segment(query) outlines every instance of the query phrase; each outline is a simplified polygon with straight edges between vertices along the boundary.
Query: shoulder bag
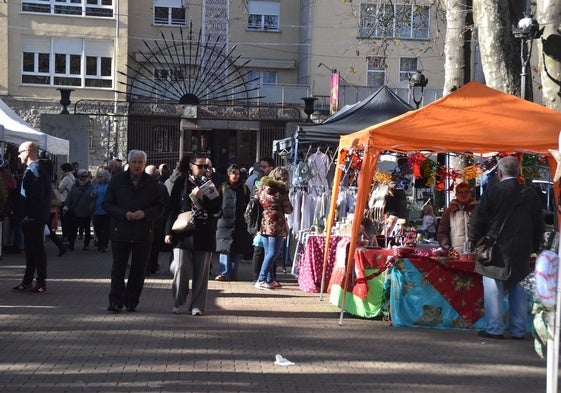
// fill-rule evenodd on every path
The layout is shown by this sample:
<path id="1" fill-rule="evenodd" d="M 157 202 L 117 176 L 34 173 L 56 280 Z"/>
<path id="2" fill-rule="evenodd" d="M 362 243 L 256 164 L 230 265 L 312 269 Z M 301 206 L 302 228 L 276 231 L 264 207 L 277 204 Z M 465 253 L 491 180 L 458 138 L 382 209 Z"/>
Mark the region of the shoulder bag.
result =
<path id="1" fill-rule="evenodd" d="M 493 261 L 494 253 L 494 249 L 496 242 L 506 223 L 510 217 L 516 205 L 512 205 L 507 215 L 503 221 L 495 238 L 488 235 L 482 237 L 476 242 L 474 253 L 475 261 L 480 263 L 485 266 L 491 264 Z"/>

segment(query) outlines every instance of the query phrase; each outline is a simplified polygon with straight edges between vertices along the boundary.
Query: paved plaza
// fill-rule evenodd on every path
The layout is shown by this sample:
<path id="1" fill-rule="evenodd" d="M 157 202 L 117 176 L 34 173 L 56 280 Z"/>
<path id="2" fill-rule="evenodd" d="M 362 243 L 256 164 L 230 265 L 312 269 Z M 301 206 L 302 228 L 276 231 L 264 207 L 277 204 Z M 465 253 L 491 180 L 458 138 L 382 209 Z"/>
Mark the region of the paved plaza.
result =
<path id="1" fill-rule="evenodd" d="M 535 354 L 532 342 L 507 340 L 484 341 L 472 331 L 397 328 L 383 321 L 346 317 L 339 327 L 339 310 L 317 294 L 308 294 L 299 290 L 295 279 L 288 275 L 279 275 L 285 286 L 275 291 L 259 291 L 250 284 L 250 263 L 244 263 L 239 274 L 247 281 L 231 282 L 210 281 L 209 298 L 204 317 L 171 313 L 171 277 L 167 270 L 169 254 L 164 252 L 160 258 L 161 272 L 148 278 L 136 313 L 109 314 L 106 310 L 112 254 L 81 250 L 79 240 L 74 251 L 58 258 L 56 249 L 48 240 L 46 244 L 49 257 L 48 294 L 32 295 L 12 292 L 12 287 L 21 281 L 24 268 L 24 254 L 4 254 L 0 264 L 0 393 L 149 392 L 342 392 L 481 393 L 546 392 L 546 363 Z M 288 366 L 274 364 L 276 353 L 296 364 Z"/>

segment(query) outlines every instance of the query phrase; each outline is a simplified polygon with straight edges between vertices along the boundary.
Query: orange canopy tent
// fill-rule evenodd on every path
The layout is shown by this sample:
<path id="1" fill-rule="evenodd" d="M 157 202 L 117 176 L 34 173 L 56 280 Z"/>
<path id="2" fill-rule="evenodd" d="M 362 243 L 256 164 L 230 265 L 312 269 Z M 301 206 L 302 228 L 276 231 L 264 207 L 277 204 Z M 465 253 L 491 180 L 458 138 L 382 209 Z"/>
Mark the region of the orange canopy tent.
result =
<path id="1" fill-rule="evenodd" d="M 549 149 L 557 150 L 559 136 L 561 129 L 561 113 L 549 109 L 545 107 L 493 89 L 476 82 L 470 82 L 454 92 L 420 109 L 412 111 L 354 133 L 340 137 L 338 163 L 333 184 L 333 190 L 327 225 L 326 250 L 324 256 L 324 267 L 327 259 L 327 249 L 335 215 L 336 206 L 342 174 L 347 154 L 350 149 L 365 150 L 358 182 L 357 196 L 355 208 L 355 219 L 353 223 L 346 271 L 345 288 L 347 288 L 361 223 L 360 217 L 366 206 L 378 156 L 383 151 L 406 152 L 416 151 L 449 152 L 476 154 L 502 151 L 541 154 L 548 155 L 550 169 L 555 162 L 552 158 Z"/>

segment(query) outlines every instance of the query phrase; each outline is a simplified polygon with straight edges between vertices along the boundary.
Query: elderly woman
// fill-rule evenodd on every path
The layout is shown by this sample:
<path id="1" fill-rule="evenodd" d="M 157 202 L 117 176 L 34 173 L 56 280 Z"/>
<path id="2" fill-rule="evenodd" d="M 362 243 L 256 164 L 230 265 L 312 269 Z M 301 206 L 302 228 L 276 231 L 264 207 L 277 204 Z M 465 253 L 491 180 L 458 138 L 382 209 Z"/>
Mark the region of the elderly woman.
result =
<path id="1" fill-rule="evenodd" d="M 93 194 L 96 199 L 93 215 L 93 223 L 94 231 L 97 241 L 97 250 L 103 252 L 107 252 L 110 230 L 110 217 L 103 208 L 102 204 L 111 176 L 108 170 L 103 169 L 98 171 L 93 181 Z"/>
<path id="2" fill-rule="evenodd" d="M 255 288 L 266 290 L 274 289 L 273 281 L 274 277 L 273 271 L 275 267 L 274 263 L 280 252 L 284 239 L 288 234 L 288 227 L 285 215 L 292 213 L 293 207 L 289 199 L 288 194 L 289 173 L 285 167 L 276 167 L 269 174 L 261 179 L 261 185 L 257 192 L 257 197 L 263 209 L 263 216 L 259 232 L 262 238 L 265 255 L 258 279 L 255 284 Z"/>
<path id="3" fill-rule="evenodd" d="M 454 249 L 459 252 L 463 252 L 464 243 L 468 241 L 469 223 L 471 214 L 476 205 L 476 201 L 471 196 L 471 190 L 469 184 L 465 182 L 461 182 L 456 186 L 455 191 L 456 198 L 451 201 L 449 206 L 443 213 L 438 227 L 437 238 L 441 247 L 447 250 Z"/>

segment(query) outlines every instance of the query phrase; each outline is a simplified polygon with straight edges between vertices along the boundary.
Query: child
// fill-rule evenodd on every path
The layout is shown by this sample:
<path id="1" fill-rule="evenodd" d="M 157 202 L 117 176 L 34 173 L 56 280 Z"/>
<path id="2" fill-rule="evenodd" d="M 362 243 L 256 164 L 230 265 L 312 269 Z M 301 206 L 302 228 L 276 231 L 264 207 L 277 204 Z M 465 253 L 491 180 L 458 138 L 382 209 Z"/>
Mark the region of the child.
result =
<path id="1" fill-rule="evenodd" d="M 422 224 L 419 230 L 423 235 L 425 239 L 436 239 L 436 218 L 433 211 L 433 207 L 428 204 L 424 206 L 422 210 L 423 216 Z"/>

